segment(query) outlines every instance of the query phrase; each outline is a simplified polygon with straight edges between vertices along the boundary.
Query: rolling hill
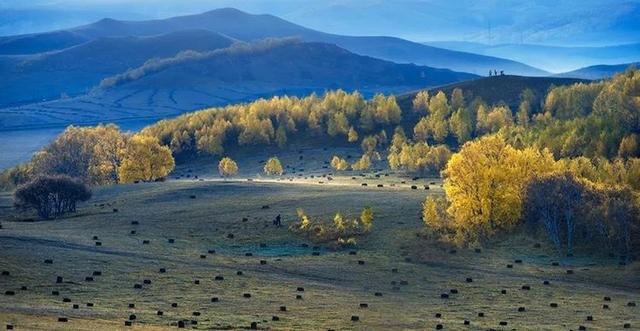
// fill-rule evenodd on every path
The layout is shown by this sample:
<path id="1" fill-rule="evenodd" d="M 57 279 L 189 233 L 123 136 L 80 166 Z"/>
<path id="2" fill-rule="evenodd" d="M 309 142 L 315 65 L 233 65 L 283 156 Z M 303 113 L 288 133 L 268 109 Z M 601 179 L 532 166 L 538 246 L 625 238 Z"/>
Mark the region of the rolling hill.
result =
<path id="1" fill-rule="evenodd" d="M 92 87 L 98 84 L 103 78 L 141 65 L 151 58 L 162 57 L 171 57 L 184 50 L 207 51 L 229 46 L 236 41 L 216 33 L 203 30 L 185 30 L 147 37 L 103 37 L 57 51 L 27 56 L 8 56 L 0 57 L 0 71 L 4 78 L 0 83 L 0 107 L 59 98 L 62 94 L 71 96 L 87 92 Z"/>
<path id="2" fill-rule="evenodd" d="M 596 65 L 582 68 L 572 71 L 556 75 L 559 77 L 566 77 L 586 79 L 596 80 L 597 79 L 603 79 L 611 77 L 619 73 L 624 72 L 628 68 L 632 66 L 636 66 L 640 65 L 640 62 L 630 63 L 614 65 Z"/>
<path id="3" fill-rule="evenodd" d="M 254 15 L 230 8 L 214 10 L 200 14 L 176 17 L 159 20 L 137 21 L 122 21 L 111 19 L 104 19 L 91 24 L 55 33 L 75 36 L 75 44 L 102 37 L 125 36 L 145 36 L 168 33 L 174 31 L 188 29 L 204 29 L 245 41 L 274 37 L 285 37 L 296 36 L 308 41 L 332 43 L 358 54 L 376 57 L 395 62 L 410 63 L 473 73 L 484 75 L 490 69 L 504 70 L 509 73 L 528 75 L 547 75 L 545 71 L 517 62 L 499 58 L 443 49 L 392 37 L 355 37 L 324 33 L 297 25 L 271 15 Z M 48 35 L 34 34 L 30 35 L 0 38 L 0 54 L 23 54 L 54 50 L 69 46 L 70 41 L 66 44 L 47 42 Z M 50 44 L 50 47 L 40 46 Z"/>
<path id="4" fill-rule="evenodd" d="M 357 55 L 331 44 L 283 39 L 258 42 L 249 44 L 239 43 L 228 48 L 202 52 L 188 51 L 173 57 L 151 61 L 139 67 L 104 80 L 101 88 L 95 89 L 88 95 L 4 109 L 0 110 L 0 129 L 9 129 L 62 126 L 72 123 L 87 124 L 138 119 L 152 120 L 210 106 L 220 105 L 274 95 L 304 95 L 314 92 L 321 93 L 328 89 L 360 90 L 366 97 L 378 92 L 395 93 L 476 78 L 474 75 L 410 64 L 398 64 L 365 56 Z"/>

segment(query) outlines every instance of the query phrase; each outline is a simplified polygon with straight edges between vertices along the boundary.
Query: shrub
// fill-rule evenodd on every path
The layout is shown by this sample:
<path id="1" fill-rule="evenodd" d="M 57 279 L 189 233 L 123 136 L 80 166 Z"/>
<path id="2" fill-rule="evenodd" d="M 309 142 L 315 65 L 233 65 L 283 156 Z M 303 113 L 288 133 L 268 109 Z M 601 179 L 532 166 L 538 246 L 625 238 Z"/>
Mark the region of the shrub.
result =
<path id="1" fill-rule="evenodd" d="M 282 165 L 280 161 L 277 157 L 271 157 L 266 163 L 264 167 L 264 172 L 269 175 L 282 175 L 284 171 Z"/>
<path id="2" fill-rule="evenodd" d="M 80 181 L 64 175 L 56 175 L 54 176 L 41 176 L 26 184 L 20 186 L 14 193 L 15 202 L 16 206 L 28 208 L 35 208 L 41 218 L 47 219 L 59 216 L 67 212 L 76 212 L 76 203 L 79 201 L 86 201 L 90 198 L 92 194 L 89 188 Z"/>
<path id="3" fill-rule="evenodd" d="M 230 177 L 238 173 L 238 167 L 235 161 L 228 157 L 223 157 L 225 158 L 221 159 L 218 165 L 218 169 L 221 176 L 226 177 Z"/>

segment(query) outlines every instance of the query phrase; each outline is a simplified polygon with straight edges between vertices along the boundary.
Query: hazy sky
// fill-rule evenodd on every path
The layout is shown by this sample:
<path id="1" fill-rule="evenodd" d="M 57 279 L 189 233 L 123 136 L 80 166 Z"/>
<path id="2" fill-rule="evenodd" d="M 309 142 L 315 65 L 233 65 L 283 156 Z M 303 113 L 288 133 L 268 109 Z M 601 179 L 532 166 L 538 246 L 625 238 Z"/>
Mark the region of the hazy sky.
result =
<path id="1" fill-rule="evenodd" d="M 491 0 L 353 0 L 168 0 L 0 0 L 0 35 L 46 31 L 88 23 L 104 17 L 134 20 L 166 17 L 195 13 L 222 7 L 233 7 L 253 13 L 269 13 L 308 27 L 328 32 L 356 35 L 392 35 L 417 41 L 453 40 L 492 43 L 533 43 L 563 45 L 602 45 L 640 41 L 640 0 L 539 0 L 533 1 Z"/>

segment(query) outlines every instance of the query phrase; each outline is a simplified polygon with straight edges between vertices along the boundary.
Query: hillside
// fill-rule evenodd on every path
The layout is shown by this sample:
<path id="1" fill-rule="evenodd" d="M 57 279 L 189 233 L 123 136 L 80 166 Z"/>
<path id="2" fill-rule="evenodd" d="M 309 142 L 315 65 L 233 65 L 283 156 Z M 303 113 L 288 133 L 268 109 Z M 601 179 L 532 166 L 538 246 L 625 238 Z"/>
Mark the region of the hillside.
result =
<path id="1" fill-rule="evenodd" d="M 73 95 L 86 92 L 106 77 L 143 64 L 149 59 L 159 57 L 171 57 L 184 50 L 207 51 L 230 46 L 234 41 L 217 33 L 201 30 L 184 30 L 146 37 L 103 37 L 58 51 L 28 56 L 4 56 L 4 64 L 0 68 L 0 72 L 4 78 L 0 83 L 0 107 L 11 105 L 59 98 L 62 94 Z"/>
<path id="2" fill-rule="evenodd" d="M 442 42 L 429 42 L 424 44 L 454 50 L 498 57 L 507 58 L 532 65 L 549 71 L 558 73 L 583 67 L 604 64 L 610 65 L 633 62 L 640 60 L 640 43 L 635 43 L 594 47 L 569 47 L 528 44 L 502 44 L 490 45 L 479 43 L 452 41 L 444 41 Z"/>
<path id="3" fill-rule="evenodd" d="M 170 58 L 155 61 L 104 81 L 112 81 L 106 87 L 80 97 L 4 109 L 0 110 L 2 116 L 1 129 L 66 125 L 70 123 L 92 123 L 146 118 L 155 119 L 205 107 L 251 100 L 261 97 L 275 95 L 306 95 L 314 92 L 321 93 L 329 89 L 360 90 L 366 97 L 378 92 L 395 93 L 475 78 L 470 74 L 407 64 L 398 64 L 369 57 L 357 55 L 333 45 L 321 43 L 306 43 L 293 40 L 274 40 L 251 44 L 244 44 L 209 52 L 189 52 Z"/>
<path id="4" fill-rule="evenodd" d="M 525 75 L 546 75 L 544 71 L 510 60 L 442 49 L 391 37 L 353 37 L 324 33 L 297 25 L 271 15 L 254 15 L 230 8 L 209 11 L 201 14 L 176 17 L 160 20 L 136 21 L 120 21 L 112 19 L 104 19 L 94 23 L 65 31 L 79 37 L 77 43 L 85 39 L 92 39 L 111 36 L 145 36 L 165 33 L 185 29 L 203 29 L 220 33 L 227 36 L 246 41 L 271 37 L 283 37 L 298 36 L 305 40 L 332 43 L 358 54 L 372 56 L 391 61 L 407 63 L 411 62 L 421 65 L 474 73 L 484 75 L 491 69 L 504 70 L 509 73 L 515 73 Z M 14 54 L 22 48 L 22 53 L 32 53 L 34 48 L 28 41 L 48 37 L 35 34 L 28 38 L 19 36 L 0 38 L 0 54 Z M 46 50 L 56 50 L 64 46 L 53 44 Z M 36 44 L 43 44 L 41 40 Z"/>
<path id="5" fill-rule="evenodd" d="M 609 78 L 628 69 L 628 68 L 633 66 L 637 67 L 640 63 L 639 61 L 635 63 L 630 63 L 614 65 L 598 65 L 581 68 L 576 70 L 556 75 L 556 76 L 561 77 L 569 77 L 574 78 L 589 79 L 593 80 Z"/>
<path id="6" fill-rule="evenodd" d="M 507 75 L 503 76 L 498 76 L 488 77 L 440 86 L 429 89 L 430 95 L 440 90 L 450 95 L 453 89 L 460 88 L 465 95 L 465 99 L 470 100 L 476 97 L 480 97 L 489 104 L 495 104 L 503 100 L 513 110 L 517 109 L 520 102 L 520 93 L 527 88 L 531 89 L 537 97 L 543 97 L 551 86 L 569 85 L 574 83 L 587 81 L 582 79 L 543 77 L 529 77 Z M 411 103 L 417 92 L 418 91 L 397 96 L 398 103 L 405 109 L 409 109 Z"/>

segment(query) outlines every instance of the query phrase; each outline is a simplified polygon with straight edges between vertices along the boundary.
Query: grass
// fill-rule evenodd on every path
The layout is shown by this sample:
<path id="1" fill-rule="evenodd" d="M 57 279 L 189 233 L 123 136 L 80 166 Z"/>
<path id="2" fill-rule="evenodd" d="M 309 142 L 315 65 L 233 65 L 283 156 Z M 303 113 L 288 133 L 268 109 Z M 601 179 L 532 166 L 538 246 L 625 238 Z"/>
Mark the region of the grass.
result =
<path id="1" fill-rule="evenodd" d="M 640 322 L 637 307 L 627 307 L 627 302 L 640 300 L 640 269 L 637 263 L 622 268 L 609 259 L 580 256 L 570 259 L 559 259 L 550 247 L 533 248 L 535 241 L 521 236 L 503 239 L 479 253 L 461 248 L 451 255 L 450 248 L 419 237 L 422 225 L 419 218 L 420 204 L 427 194 L 442 194 L 436 183 L 430 191 L 410 189 L 411 179 L 368 175 L 369 186 L 363 187 L 348 174 L 319 185 L 308 173 L 322 173 L 323 157 L 308 163 L 306 174 L 292 182 L 273 179 L 249 182 L 242 178 L 255 174 L 264 155 L 249 156 L 237 155 L 246 170 L 237 181 L 213 181 L 213 167 L 203 159 L 177 169 L 176 174 L 193 175 L 188 179 L 97 188 L 91 203 L 80 206 L 78 214 L 52 221 L 23 222 L 27 215 L 13 211 L 9 193 L 0 194 L 0 252 L 0 270 L 10 271 L 10 276 L 0 276 L 0 327 L 10 323 L 20 330 L 175 329 L 179 320 L 197 320 L 196 329 L 247 329 L 255 321 L 259 329 L 290 330 L 384 330 L 433 329 L 440 323 L 447 329 L 546 330 L 577 329 L 581 324 L 592 330 L 621 329 L 625 322 L 638 329 Z M 295 208 L 302 208 L 311 216 L 331 217 L 338 211 L 355 217 L 366 204 L 373 207 L 375 218 L 371 235 L 360 239 L 356 249 L 337 251 L 319 249 L 320 256 L 313 256 L 314 246 L 285 227 L 295 221 Z M 270 222 L 278 214 L 282 214 L 284 227 L 276 228 Z M 284 155 L 285 164 L 295 165 L 296 155 Z M 137 316 L 131 328 L 123 325 L 132 313 Z M 103 272 L 91 283 L 84 279 L 95 271 Z M 439 296 L 453 289 L 459 292 L 444 300 Z M 62 316 L 70 318 L 67 323 L 56 322 Z M 16 296 L 2 295 L 8 290 L 16 291 Z M 56 284 L 56 276 L 63 276 L 63 283 Z M 612 302 L 603 302 L 603 296 L 611 296 Z M 43 264 L 44 259 L 52 259 L 54 264 Z M 610 310 L 602 310 L 602 304 L 609 304 Z M 552 266 L 551 261 L 559 261 L 561 266 Z M 134 289 L 134 284 L 143 284 L 142 289 Z M 383 188 L 376 187 L 377 182 L 385 183 Z M 421 178 L 421 184 L 433 181 Z M 350 321 L 354 314 L 360 321 Z M 225 280 L 214 280 L 221 274 Z"/>

